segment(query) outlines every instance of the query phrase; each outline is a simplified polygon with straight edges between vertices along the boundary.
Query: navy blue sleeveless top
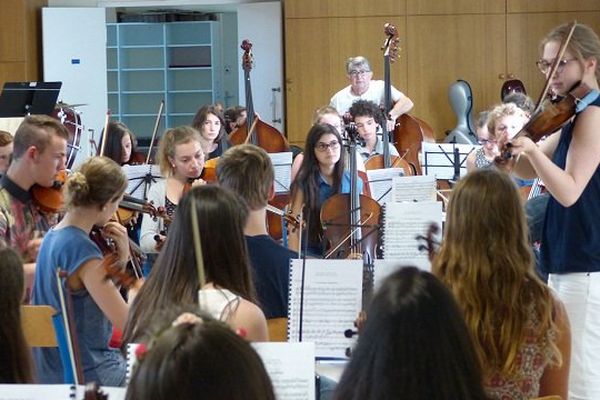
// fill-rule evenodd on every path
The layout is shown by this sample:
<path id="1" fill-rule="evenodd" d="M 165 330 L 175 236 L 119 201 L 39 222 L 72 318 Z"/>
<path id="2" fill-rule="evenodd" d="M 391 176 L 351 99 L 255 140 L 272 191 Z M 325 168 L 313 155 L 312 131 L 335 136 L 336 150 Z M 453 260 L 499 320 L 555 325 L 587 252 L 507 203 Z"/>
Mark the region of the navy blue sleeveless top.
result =
<path id="1" fill-rule="evenodd" d="M 578 200 L 571 207 L 563 207 L 551 195 L 546 212 L 541 246 L 542 268 L 549 273 L 596 272 L 600 271 L 600 165 L 594 173 Z M 553 162 L 561 168 L 565 168 L 567 154 L 572 138 L 573 128 L 577 121 L 577 116 L 574 121 L 565 126 L 562 130 L 561 137 L 553 157 Z M 600 107 L 600 97 L 589 105 Z M 600 126 L 596 129 L 600 135 Z"/>

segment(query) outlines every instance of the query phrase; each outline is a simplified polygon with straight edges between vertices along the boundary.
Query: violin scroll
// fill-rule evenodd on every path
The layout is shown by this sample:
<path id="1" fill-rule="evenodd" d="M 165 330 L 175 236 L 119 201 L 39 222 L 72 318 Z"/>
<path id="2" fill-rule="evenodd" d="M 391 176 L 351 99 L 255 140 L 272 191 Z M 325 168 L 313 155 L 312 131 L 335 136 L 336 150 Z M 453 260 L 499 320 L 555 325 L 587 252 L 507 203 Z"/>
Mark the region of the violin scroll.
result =
<path id="1" fill-rule="evenodd" d="M 441 244 L 435 237 L 440 233 L 440 228 L 437 223 L 431 223 L 425 235 L 419 235 L 415 238 L 419 241 L 424 241 L 426 244 L 420 244 L 417 248 L 421 251 L 427 251 L 430 262 L 432 262 Z"/>

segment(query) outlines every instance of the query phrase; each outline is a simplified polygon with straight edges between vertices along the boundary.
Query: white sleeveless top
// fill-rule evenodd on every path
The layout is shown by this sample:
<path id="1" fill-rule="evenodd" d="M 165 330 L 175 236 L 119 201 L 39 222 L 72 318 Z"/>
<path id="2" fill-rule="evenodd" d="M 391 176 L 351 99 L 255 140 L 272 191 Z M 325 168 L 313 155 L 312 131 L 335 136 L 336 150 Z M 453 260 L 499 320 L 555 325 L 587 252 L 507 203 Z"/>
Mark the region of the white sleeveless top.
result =
<path id="1" fill-rule="evenodd" d="M 226 289 L 219 289 L 210 288 L 199 290 L 198 295 L 199 305 L 201 310 L 206 312 L 216 319 L 223 321 L 227 321 L 230 316 L 235 310 L 240 301 L 240 297 Z"/>

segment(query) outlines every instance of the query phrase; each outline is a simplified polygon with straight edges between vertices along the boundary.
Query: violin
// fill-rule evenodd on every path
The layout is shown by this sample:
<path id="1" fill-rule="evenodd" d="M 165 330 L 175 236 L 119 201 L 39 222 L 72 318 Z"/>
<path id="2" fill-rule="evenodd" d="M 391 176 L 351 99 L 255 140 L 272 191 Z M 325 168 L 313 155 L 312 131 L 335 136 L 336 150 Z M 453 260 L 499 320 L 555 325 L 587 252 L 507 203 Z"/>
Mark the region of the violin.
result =
<path id="1" fill-rule="evenodd" d="M 51 213 L 58 213 L 62 208 L 64 204 L 64 197 L 62 189 L 66 181 L 67 175 L 68 175 L 67 170 L 60 170 L 56 176 L 53 185 L 49 187 L 41 186 L 37 184 L 33 185 L 31 189 L 32 198 L 37 207 L 44 212 Z"/>
<path id="2" fill-rule="evenodd" d="M 119 263 L 117 251 L 112 240 L 106 237 L 103 233 L 100 227 L 94 226 L 89 235 L 90 239 L 99 247 L 104 257 L 101 265 L 104 269 L 106 274 L 105 278 L 112 280 L 126 289 L 132 286 L 143 276 L 140 265 L 143 252 L 138 247 L 136 252 L 134 244 L 129 240 L 131 260 L 131 268 L 123 268 Z"/>
<path id="3" fill-rule="evenodd" d="M 548 75 L 546 82 L 539 99 L 535 110 L 531 118 L 513 138 L 514 139 L 524 136 L 530 138 L 533 142 L 537 142 L 542 138 L 556 132 L 564 126 L 576 113 L 584 108 L 597 97 L 592 88 L 580 81 L 574 84 L 563 97 L 552 95 L 548 96 L 551 80 L 555 73 L 567 47 L 576 26 L 576 22 L 573 22 L 569 33 L 562 43 Z M 496 158 L 495 162 L 501 165 L 506 164 L 512 157 L 511 149 L 512 145 L 509 141 L 502 147 L 500 156 Z M 589 96 L 595 97 L 591 100 Z"/>
<path id="4" fill-rule="evenodd" d="M 440 227 L 435 223 L 431 223 L 425 235 L 420 235 L 416 236 L 417 241 L 422 242 L 418 247 L 419 251 L 427 251 L 429 260 L 432 263 L 436 255 L 441 244 L 436 238 L 440 232 Z"/>
<path id="5" fill-rule="evenodd" d="M 171 218 L 163 207 L 156 208 L 151 202 L 141 200 L 129 195 L 125 194 L 119 204 L 119 207 L 117 211 L 117 219 L 121 224 L 125 226 L 129 224 L 137 212 L 148 214 L 155 220 L 159 218 L 163 219 L 166 223 L 172 223 Z"/>

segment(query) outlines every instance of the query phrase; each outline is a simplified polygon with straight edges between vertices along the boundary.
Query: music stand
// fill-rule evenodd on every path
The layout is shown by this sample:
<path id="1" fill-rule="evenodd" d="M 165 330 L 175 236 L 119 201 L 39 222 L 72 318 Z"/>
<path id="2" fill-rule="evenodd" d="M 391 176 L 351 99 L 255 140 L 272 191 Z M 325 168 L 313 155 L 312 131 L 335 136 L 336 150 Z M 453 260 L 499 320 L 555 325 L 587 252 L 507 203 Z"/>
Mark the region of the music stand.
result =
<path id="1" fill-rule="evenodd" d="M 140 200 L 147 200 L 149 187 L 158 180 L 163 178 L 160 172 L 158 165 L 152 164 L 128 165 L 127 164 L 122 166 L 123 171 L 126 175 L 128 179 L 128 186 L 126 190 L 126 193 Z"/>
<path id="2" fill-rule="evenodd" d="M 0 117 L 4 118 L 11 117 L 23 117 L 32 114 L 41 114 L 50 115 L 54 109 L 63 82 L 6 82 L 0 95 Z"/>
<path id="3" fill-rule="evenodd" d="M 467 173 L 466 166 L 466 161 L 467 157 L 477 146 L 468 144 L 446 143 L 433 143 L 423 142 L 422 147 L 425 175 L 435 175 L 437 179 L 446 179 L 456 181 Z"/>

